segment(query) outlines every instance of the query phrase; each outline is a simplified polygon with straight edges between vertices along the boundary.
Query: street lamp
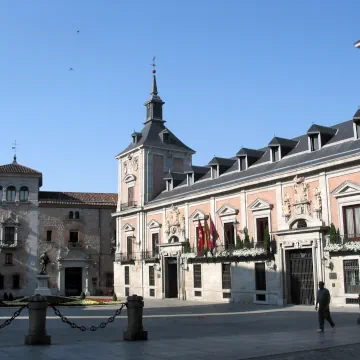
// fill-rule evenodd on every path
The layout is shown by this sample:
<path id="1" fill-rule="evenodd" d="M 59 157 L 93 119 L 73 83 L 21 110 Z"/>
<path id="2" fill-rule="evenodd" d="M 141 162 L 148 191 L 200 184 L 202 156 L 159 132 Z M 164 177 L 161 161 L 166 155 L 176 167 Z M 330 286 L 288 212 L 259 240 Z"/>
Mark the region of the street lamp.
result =
<path id="1" fill-rule="evenodd" d="M 359 40 L 355 42 L 354 45 L 356 48 L 360 49 L 360 40 Z"/>

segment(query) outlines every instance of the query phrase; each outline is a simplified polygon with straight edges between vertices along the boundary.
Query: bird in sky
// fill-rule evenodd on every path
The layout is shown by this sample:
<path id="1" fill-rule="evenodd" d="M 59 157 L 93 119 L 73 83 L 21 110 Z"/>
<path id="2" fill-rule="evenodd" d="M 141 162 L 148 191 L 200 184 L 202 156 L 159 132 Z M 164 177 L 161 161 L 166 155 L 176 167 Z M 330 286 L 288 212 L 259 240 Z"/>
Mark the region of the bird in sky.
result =
<path id="1" fill-rule="evenodd" d="M 74 71 L 74 69 L 73 68 L 69 68 L 69 71 Z"/>
<path id="2" fill-rule="evenodd" d="M 77 31 L 78 36 L 80 31 L 78 30 L 77 30 Z"/>

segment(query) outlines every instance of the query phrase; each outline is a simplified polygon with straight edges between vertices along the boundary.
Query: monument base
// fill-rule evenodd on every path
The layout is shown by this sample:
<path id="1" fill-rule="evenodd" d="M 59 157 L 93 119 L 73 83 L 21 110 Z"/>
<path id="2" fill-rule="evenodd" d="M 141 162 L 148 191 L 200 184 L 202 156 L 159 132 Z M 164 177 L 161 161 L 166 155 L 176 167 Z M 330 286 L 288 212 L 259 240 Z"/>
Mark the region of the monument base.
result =
<path id="1" fill-rule="evenodd" d="M 135 332 L 127 331 L 129 330 L 123 332 L 123 340 L 128 341 L 137 341 L 148 340 L 148 336 L 147 331 L 142 330 L 142 331 Z"/>
<path id="2" fill-rule="evenodd" d="M 51 343 L 51 336 L 47 335 L 40 335 L 42 336 L 36 335 L 26 335 L 25 338 L 25 345 L 50 345 Z"/>
<path id="3" fill-rule="evenodd" d="M 40 274 L 36 276 L 36 277 L 38 281 L 38 284 L 36 289 L 35 290 L 34 295 L 37 294 L 44 296 L 51 296 L 51 291 L 48 287 L 48 280 L 50 276 L 46 274 L 42 275 L 43 274 Z"/>

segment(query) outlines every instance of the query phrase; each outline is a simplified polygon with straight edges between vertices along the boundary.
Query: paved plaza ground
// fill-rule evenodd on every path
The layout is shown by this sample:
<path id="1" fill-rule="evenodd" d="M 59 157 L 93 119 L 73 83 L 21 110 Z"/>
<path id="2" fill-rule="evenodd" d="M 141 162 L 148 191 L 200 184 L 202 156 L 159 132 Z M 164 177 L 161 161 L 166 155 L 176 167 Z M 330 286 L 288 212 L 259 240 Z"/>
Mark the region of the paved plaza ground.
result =
<path id="1" fill-rule="evenodd" d="M 336 324 L 336 333 L 327 327 L 324 334 L 317 334 L 317 314 L 313 307 L 295 306 L 282 307 L 234 304 L 215 304 L 173 300 L 145 300 L 144 327 L 148 332 L 150 340 L 142 342 L 123 342 L 122 333 L 127 326 L 126 310 L 113 322 L 104 329 L 99 329 L 95 332 L 82 332 L 77 329 L 73 329 L 56 317 L 51 308 L 48 309 L 47 331 L 52 337 L 52 346 L 24 346 L 24 337 L 28 328 L 27 309 L 9 326 L 0 331 L 0 360 L 21 359 L 64 359 L 71 360 L 80 358 L 89 360 L 103 357 L 108 360 L 117 359 L 199 359 L 212 359 L 216 357 L 232 360 L 254 358 L 288 360 L 303 359 L 316 360 L 325 359 L 329 360 L 352 359 L 360 350 L 360 327 L 356 322 L 359 310 L 355 307 L 333 308 L 333 318 Z M 72 321 L 85 326 L 97 325 L 113 314 L 117 307 L 103 307 L 71 308 L 59 307 L 60 311 Z M 0 325 L 12 314 L 15 309 L 0 308 Z"/>

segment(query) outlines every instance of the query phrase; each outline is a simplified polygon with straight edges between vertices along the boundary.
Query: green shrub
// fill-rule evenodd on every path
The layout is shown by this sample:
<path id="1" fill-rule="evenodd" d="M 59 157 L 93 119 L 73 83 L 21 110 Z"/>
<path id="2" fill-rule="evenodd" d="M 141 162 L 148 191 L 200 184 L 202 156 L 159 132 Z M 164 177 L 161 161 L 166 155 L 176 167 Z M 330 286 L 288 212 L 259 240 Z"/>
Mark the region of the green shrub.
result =
<path id="1" fill-rule="evenodd" d="M 269 229 L 266 229 L 264 237 L 264 249 L 267 251 L 271 250 L 270 249 L 270 234 L 268 230 Z"/>
<path id="2" fill-rule="evenodd" d="M 117 296 L 115 292 L 114 292 L 112 296 L 112 301 L 115 302 L 117 301 Z"/>
<path id="3" fill-rule="evenodd" d="M 239 235 L 237 235 L 236 240 L 236 249 L 243 249 L 244 245 L 244 244 Z"/>
<path id="4" fill-rule="evenodd" d="M 190 253 L 191 251 L 190 243 L 189 240 L 186 240 L 184 246 L 184 253 Z"/>
<path id="5" fill-rule="evenodd" d="M 243 247 L 246 249 L 250 249 L 251 247 L 251 245 L 249 235 L 247 230 L 244 230 L 245 238 L 244 237 Z"/>

